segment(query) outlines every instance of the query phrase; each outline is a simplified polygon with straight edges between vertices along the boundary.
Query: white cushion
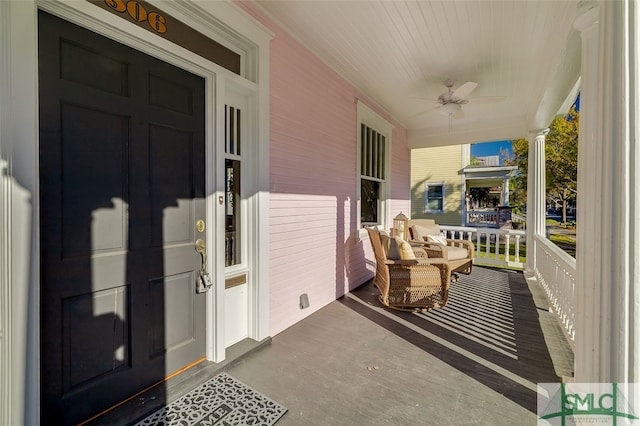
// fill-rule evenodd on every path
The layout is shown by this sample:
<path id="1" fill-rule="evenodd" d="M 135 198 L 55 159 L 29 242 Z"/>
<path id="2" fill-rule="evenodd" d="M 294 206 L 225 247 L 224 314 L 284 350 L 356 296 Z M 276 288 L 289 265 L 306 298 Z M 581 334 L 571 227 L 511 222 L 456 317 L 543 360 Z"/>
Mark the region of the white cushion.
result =
<path id="1" fill-rule="evenodd" d="M 462 247 L 452 246 L 448 246 L 447 249 L 448 260 L 454 260 L 463 259 L 468 257 L 468 250 Z"/>
<path id="2" fill-rule="evenodd" d="M 439 235 L 428 235 L 427 234 L 426 239 L 428 242 L 433 242 L 445 245 L 446 247 L 447 243 L 447 240 L 445 236 Z"/>

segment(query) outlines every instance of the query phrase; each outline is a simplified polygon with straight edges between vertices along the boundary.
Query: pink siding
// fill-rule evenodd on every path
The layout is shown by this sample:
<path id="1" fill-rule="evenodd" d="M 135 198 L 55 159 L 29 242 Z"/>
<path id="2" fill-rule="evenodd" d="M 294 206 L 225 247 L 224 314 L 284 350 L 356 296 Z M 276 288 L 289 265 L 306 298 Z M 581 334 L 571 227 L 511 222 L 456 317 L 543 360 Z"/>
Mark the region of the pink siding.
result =
<path id="1" fill-rule="evenodd" d="M 410 218 L 410 202 L 411 198 L 410 175 L 410 151 L 407 147 L 408 133 L 406 129 L 398 125 L 394 127 L 393 136 L 393 142 L 394 146 L 391 163 L 391 178 L 392 192 L 391 205 L 392 217 L 401 212 Z"/>
<path id="2" fill-rule="evenodd" d="M 271 102 L 270 250 L 270 332 L 275 335 L 372 277 L 373 266 L 365 264 L 365 254 L 371 260 L 369 241 L 357 242 L 356 215 L 356 135 L 357 127 L 356 98 L 367 99 L 269 19 L 250 9 L 251 5 L 241 5 L 276 34 L 271 44 Z M 410 187 L 410 164 L 406 130 L 392 121 L 395 127 L 392 140 L 392 214 L 402 211 L 409 213 Z M 309 294 L 310 308 L 302 311 L 298 307 L 301 293 Z"/>

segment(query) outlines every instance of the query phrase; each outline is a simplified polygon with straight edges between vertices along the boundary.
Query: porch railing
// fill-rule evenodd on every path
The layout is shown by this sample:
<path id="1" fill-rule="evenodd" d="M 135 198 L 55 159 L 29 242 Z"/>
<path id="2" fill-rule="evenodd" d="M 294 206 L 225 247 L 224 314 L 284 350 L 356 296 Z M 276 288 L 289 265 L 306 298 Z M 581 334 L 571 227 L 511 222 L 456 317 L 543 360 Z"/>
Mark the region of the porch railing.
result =
<path id="1" fill-rule="evenodd" d="M 521 243 L 525 243 L 525 231 L 504 229 L 468 227 L 440 225 L 440 228 L 447 238 L 461 239 L 465 239 L 474 243 L 475 247 L 475 254 L 474 263 L 491 266 L 523 269 L 525 260 L 523 257 L 526 252 L 526 243 L 521 247 Z"/>
<path id="2" fill-rule="evenodd" d="M 572 347 L 575 343 L 575 318 L 576 296 L 576 260 L 546 238 L 542 236 L 536 236 L 535 252 L 536 258 L 536 264 L 535 275 L 548 297 L 551 308 L 559 321 Z"/>

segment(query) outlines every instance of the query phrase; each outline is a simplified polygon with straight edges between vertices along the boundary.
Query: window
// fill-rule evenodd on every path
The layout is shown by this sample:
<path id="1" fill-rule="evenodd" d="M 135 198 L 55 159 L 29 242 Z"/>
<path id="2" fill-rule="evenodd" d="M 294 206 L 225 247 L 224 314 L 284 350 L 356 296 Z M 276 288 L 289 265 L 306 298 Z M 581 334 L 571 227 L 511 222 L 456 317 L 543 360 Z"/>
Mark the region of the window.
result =
<path id="1" fill-rule="evenodd" d="M 359 221 L 359 227 L 378 225 L 385 227 L 387 223 L 388 199 L 390 193 L 388 176 L 391 129 L 391 125 L 371 110 L 359 102 L 358 111 L 359 126 L 358 130 L 359 182 L 358 187 L 360 214 Z"/>
<path id="2" fill-rule="evenodd" d="M 444 200 L 445 196 L 444 185 L 443 183 L 427 183 L 425 189 L 425 212 L 444 212 Z"/>
<path id="3" fill-rule="evenodd" d="M 241 133 L 240 128 L 241 112 L 239 109 L 226 105 L 225 110 L 225 228 L 225 266 L 233 266 L 241 263 L 241 225 L 240 215 L 241 199 L 240 186 L 241 180 L 240 176 L 241 170 L 240 166 L 241 162 L 240 153 Z"/>
<path id="4" fill-rule="evenodd" d="M 381 198 L 381 186 L 385 181 L 384 158 L 385 160 L 385 137 L 365 124 L 361 124 L 361 138 L 360 142 L 361 158 L 361 221 L 363 225 L 370 224 L 379 224 L 381 210 L 380 206 Z"/>

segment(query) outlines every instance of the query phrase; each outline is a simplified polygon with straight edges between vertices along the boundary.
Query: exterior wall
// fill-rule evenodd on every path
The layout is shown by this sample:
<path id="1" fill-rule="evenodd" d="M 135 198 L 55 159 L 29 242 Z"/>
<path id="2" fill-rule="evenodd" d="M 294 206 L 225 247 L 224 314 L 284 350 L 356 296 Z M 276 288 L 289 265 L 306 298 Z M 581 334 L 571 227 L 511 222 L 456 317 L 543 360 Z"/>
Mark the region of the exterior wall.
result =
<path id="1" fill-rule="evenodd" d="M 282 29 L 258 11 L 246 9 L 275 34 L 271 44 L 271 77 L 270 224 L 270 332 L 274 335 L 321 308 L 372 277 L 374 268 L 370 247 L 368 240 L 359 240 L 357 225 L 357 147 L 356 143 L 357 121 L 356 99 L 360 99 L 394 125 L 392 140 L 391 179 L 392 187 L 390 213 L 392 217 L 401 211 L 408 212 L 409 154 L 406 131 L 379 110 L 360 93 Z M 300 296 L 303 292 L 309 295 L 310 308 L 303 310 L 299 307 Z"/>
<path id="2" fill-rule="evenodd" d="M 449 146 L 414 149 L 411 153 L 411 217 L 434 219 L 437 223 L 445 225 L 462 225 L 462 203 L 463 199 L 462 178 L 460 174 L 464 145 Z M 444 213 L 425 213 L 425 183 L 439 183 L 445 183 Z"/>

